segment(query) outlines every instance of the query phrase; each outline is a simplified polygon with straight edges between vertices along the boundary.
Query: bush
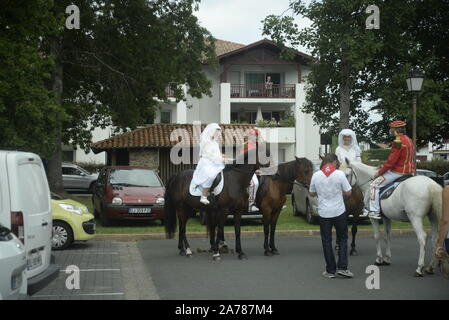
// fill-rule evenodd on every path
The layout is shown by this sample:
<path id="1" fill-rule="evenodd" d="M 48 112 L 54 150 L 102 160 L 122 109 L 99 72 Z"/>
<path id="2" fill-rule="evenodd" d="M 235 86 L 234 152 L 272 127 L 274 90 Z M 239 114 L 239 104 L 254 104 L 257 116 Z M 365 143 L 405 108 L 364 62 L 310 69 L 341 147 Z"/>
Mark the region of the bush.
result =
<path id="1" fill-rule="evenodd" d="M 294 115 L 292 111 L 287 111 L 283 118 L 279 121 L 279 126 L 282 127 L 295 127 L 295 119 Z"/>
<path id="2" fill-rule="evenodd" d="M 374 160 L 383 161 L 387 160 L 390 150 L 388 149 L 384 149 L 378 148 L 380 149 L 372 149 L 365 151 L 362 152 L 362 159 L 365 161 L 369 161 Z"/>
<path id="3" fill-rule="evenodd" d="M 435 172 L 440 176 L 444 174 L 449 171 L 449 161 L 444 161 L 438 160 L 440 161 L 430 161 L 418 162 L 417 164 L 417 168 L 420 169 L 430 170 Z M 386 161 L 362 161 L 366 164 L 372 166 L 378 166 L 384 163 Z"/>
<path id="4" fill-rule="evenodd" d="M 73 164 L 77 165 L 82 168 L 91 173 L 97 173 L 105 166 L 104 164 L 100 164 L 93 162 L 76 162 Z"/>

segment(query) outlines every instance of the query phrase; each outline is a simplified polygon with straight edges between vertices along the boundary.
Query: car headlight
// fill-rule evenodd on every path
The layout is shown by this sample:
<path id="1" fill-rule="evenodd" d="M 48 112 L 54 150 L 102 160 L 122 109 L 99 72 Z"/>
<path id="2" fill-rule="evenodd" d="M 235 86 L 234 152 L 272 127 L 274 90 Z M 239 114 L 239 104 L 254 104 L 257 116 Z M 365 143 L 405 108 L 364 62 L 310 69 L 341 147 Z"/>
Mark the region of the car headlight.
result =
<path id="1" fill-rule="evenodd" d="M 83 211 L 80 207 L 69 204 L 61 203 L 58 204 L 63 210 L 80 215 L 84 214 L 83 213 Z"/>
<path id="2" fill-rule="evenodd" d="M 158 199 L 157 197 L 156 204 L 160 205 L 164 205 L 165 201 L 166 200 L 162 197 L 159 197 Z"/>
<path id="3" fill-rule="evenodd" d="M 112 200 L 112 204 L 115 205 L 121 205 L 123 204 L 123 200 L 119 197 L 114 197 Z"/>

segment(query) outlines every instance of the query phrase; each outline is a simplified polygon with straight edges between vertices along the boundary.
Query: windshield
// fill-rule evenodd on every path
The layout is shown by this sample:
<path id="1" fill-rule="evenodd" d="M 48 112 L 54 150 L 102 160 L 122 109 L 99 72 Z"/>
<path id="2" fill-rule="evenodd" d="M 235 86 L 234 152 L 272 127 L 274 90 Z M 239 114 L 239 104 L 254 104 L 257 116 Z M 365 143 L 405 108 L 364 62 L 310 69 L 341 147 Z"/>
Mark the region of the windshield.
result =
<path id="1" fill-rule="evenodd" d="M 109 181 L 111 185 L 131 186 L 138 187 L 161 187 L 161 183 L 154 171 L 145 169 L 133 169 L 129 170 L 117 169 L 113 169 L 110 174 Z"/>

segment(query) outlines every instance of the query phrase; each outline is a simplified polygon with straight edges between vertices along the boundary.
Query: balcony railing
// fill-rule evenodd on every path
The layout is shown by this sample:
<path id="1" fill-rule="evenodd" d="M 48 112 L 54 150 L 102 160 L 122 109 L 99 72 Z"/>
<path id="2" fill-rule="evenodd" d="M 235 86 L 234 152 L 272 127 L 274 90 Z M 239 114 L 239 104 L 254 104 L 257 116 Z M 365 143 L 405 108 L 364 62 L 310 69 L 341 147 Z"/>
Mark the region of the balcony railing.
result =
<path id="1" fill-rule="evenodd" d="M 249 85 L 235 84 L 231 84 L 231 98 L 295 98 L 295 85 L 293 84 L 278 85 L 276 84 L 271 85 L 263 84 L 253 84 Z"/>

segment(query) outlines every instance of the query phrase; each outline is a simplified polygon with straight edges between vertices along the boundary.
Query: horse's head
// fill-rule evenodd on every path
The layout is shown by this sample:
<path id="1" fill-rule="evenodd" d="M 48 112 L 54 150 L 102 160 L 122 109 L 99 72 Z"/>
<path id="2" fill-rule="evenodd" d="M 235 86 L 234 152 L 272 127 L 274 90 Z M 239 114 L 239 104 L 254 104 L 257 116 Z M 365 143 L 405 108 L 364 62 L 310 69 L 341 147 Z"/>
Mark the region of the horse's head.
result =
<path id="1" fill-rule="evenodd" d="M 304 185 L 310 185 L 311 180 L 313 173 L 313 165 L 311 161 L 309 159 L 305 158 L 299 158 L 295 157 L 295 180 Z"/>

